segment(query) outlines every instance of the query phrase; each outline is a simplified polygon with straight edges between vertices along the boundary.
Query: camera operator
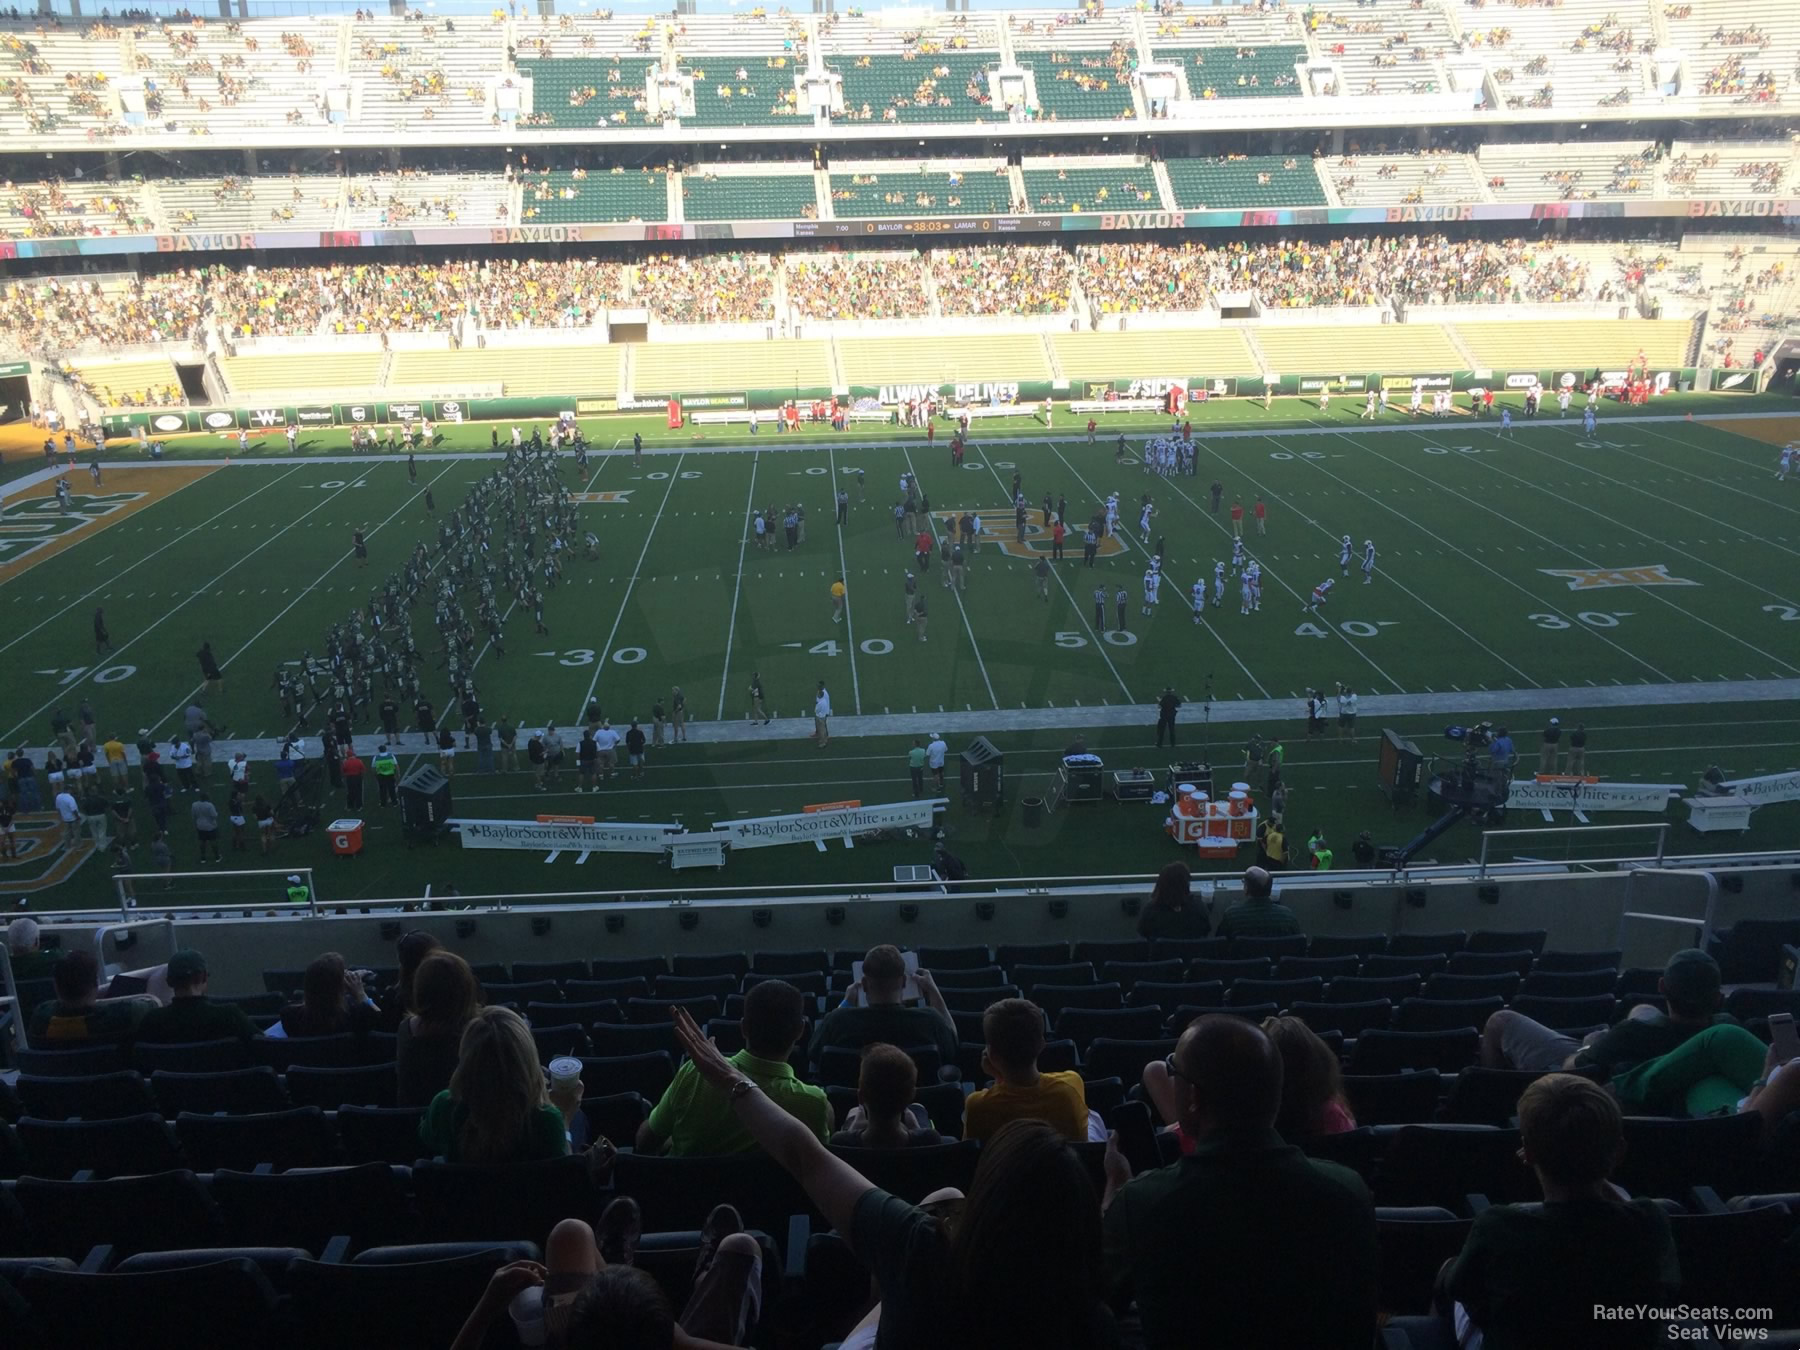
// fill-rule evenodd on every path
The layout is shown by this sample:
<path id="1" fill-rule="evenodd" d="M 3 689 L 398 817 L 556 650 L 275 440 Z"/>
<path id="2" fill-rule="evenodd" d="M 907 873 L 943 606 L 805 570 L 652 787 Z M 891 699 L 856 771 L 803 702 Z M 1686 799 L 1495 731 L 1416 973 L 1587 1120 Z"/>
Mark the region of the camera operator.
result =
<path id="1" fill-rule="evenodd" d="M 1495 729 L 1490 745 L 1490 756 L 1493 768 L 1510 776 L 1517 757 L 1513 741 L 1506 726 L 1500 726 Z"/>

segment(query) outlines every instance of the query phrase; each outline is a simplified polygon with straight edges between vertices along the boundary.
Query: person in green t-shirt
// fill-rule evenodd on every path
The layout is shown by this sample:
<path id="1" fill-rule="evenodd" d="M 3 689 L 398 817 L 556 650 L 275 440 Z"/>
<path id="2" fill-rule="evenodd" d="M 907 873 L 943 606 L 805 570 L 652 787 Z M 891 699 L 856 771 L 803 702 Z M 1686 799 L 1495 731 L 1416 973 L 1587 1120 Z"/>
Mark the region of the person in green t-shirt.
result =
<path id="1" fill-rule="evenodd" d="M 744 1014 L 740 1024 L 746 1048 L 729 1058 L 732 1065 L 743 1075 L 753 1080 L 770 1099 L 801 1122 L 821 1141 L 830 1138 L 834 1116 L 823 1089 L 800 1081 L 787 1059 L 806 1035 L 807 1025 L 801 992 L 783 980 L 765 980 L 753 986 L 745 997 Z M 697 1073 L 692 1062 L 685 1062 L 635 1137 L 638 1154 L 680 1156 L 729 1154 L 748 1151 L 755 1147 L 750 1134 L 738 1120 L 727 1097 Z"/>
<path id="2" fill-rule="evenodd" d="M 924 794 L 924 784 L 923 780 L 927 757 L 926 752 L 921 739 L 915 737 L 908 753 L 908 764 L 911 781 L 912 795 L 916 800 Z"/>
<path id="3" fill-rule="evenodd" d="M 469 1021 L 461 1041 L 458 1065 L 448 1088 L 436 1094 L 419 1125 L 419 1142 L 429 1155 L 452 1164 L 486 1164 L 526 1161 L 564 1156 L 570 1152 L 570 1120 L 579 1109 L 580 1082 L 553 1102 L 547 1091 L 546 1079 L 529 1027 L 516 1012 L 497 1006 L 480 1009 Z"/>
<path id="4" fill-rule="evenodd" d="M 384 806 L 397 805 L 397 760 L 387 744 L 380 744 L 373 760 L 373 769 L 377 779 L 380 804 Z"/>
<path id="5" fill-rule="evenodd" d="M 235 1004 L 214 1002 L 207 998 L 208 970 L 202 953 L 189 949 L 172 953 L 165 972 L 173 997 L 169 1004 L 146 1012 L 135 1035 L 139 1043 L 176 1044 L 232 1039 L 250 1041 L 256 1032 L 243 1010 Z"/>

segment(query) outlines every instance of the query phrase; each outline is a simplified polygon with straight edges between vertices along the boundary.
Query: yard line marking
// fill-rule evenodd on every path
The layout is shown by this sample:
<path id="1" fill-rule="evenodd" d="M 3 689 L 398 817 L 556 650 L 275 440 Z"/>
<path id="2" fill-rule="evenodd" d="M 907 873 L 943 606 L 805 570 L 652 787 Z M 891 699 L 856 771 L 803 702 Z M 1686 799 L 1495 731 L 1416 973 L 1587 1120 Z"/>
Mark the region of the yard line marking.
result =
<path id="1" fill-rule="evenodd" d="M 49 624 L 67 615 L 69 610 L 97 594 L 118 580 L 182 540 L 179 533 L 167 543 L 143 555 L 101 584 L 81 595 L 66 608 L 46 618 L 33 627 L 20 633 L 0 648 L 1 654 Z M 193 528 L 202 528 L 220 516 L 237 510 L 252 498 L 273 487 L 300 470 L 298 465 L 267 484 L 236 500 Z M 92 566 L 102 564 L 113 555 L 109 555 Z M 171 500 L 175 494 L 171 493 L 164 501 Z"/>
<path id="2" fill-rule="evenodd" d="M 1092 644 L 1103 660 L 1122 690 L 1128 703 L 1137 702 L 1112 660 L 1107 649 L 1108 644 L 1096 632 L 1089 620 L 1083 607 L 1075 601 L 1059 569 L 1052 568 L 1051 574 L 1056 580 L 1069 603 L 1077 619 L 1092 640 Z M 993 465 L 990 457 L 984 455 L 982 459 L 1000 490 L 1002 496 L 1010 502 L 1012 498 L 1009 490 Z M 975 547 L 980 548 L 980 539 L 978 535 Z"/>
<path id="3" fill-rule="evenodd" d="M 718 707 L 715 719 L 723 721 L 724 707 L 729 681 L 729 670 L 735 631 L 735 620 L 740 596 L 745 554 L 754 511 L 756 473 L 761 451 L 754 451 L 752 455 L 752 467 L 745 513 L 742 523 L 743 533 L 740 542 L 740 551 L 734 584 Z"/>
<path id="4" fill-rule="evenodd" d="M 1800 671 L 1800 666 L 1787 662 L 1759 648 L 1742 637 L 1661 595 L 1653 588 L 1636 588 L 1639 594 L 1663 604 L 1675 612 L 1693 620 L 1731 640 L 1736 642 L 1779 666 L 1784 666 L 1790 671 Z M 1536 491 L 1544 491 L 1562 504 L 1575 507 L 1654 543 L 1666 545 L 1666 541 L 1658 540 L 1650 534 L 1611 517 L 1578 501 L 1557 497 L 1526 479 L 1490 465 L 1479 466 L 1521 485 Z M 1721 566 L 1708 562 L 1698 555 L 1679 550 L 1685 556 L 1747 587 L 1778 599 L 1783 597 L 1757 584 L 1737 576 Z M 1569 554 L 1591 567 L 1597 565 L 1592 557 L 1568 548 Z M 1496 515 L 1501 515 L 1476 498 L 1468 498 L 1470 504 Z M 1502 516 L 1515 526 L 1541 538 L 1546 538 L 1538 532 Z M 1375 452 L 1369 452 L 1399 467 L 1406 467 Z"/>
<path id="5" fill-rule="evenodd" d="M 1600 473 L 1600 477 L 1613 484 L 1626 487 L 1654 500 L 1698 516 L 1712 524 L 1725 526 L 1752 540 L 1791 555 L 1800 556 L 1800 551 L 1783 545 L 1743 527 L 1728 519 L 1721 519 L 1709 513 L 1697 510 L 1680 501 L 1649 492 L 1631 481 Z M 1773 501 L 1765 494 L 1750 492 L 1687 470 L 1678 470 L 1724 490 L 1758 501 Z M 1653 463 L 1642 456 L 1632 455 L 1621 446 L 1618 451 L 1640 462 Z M 1522 443 L 1522 447 L 1547 458 L 1553 458 L 1545 452 Z M 1742 541 L 1719 540 L 1718 544 L 1728 546 Z"/>
<path id="6" fill-rule="evenodd" d="M 1390 685 L 1395 692 L 1404 692 L 1403 686 L 1390 675 L 1358 644 L 1334 624 L 1328 624 L 1329 629 Z M 1210 511 L 1206 511 L 1180 487 L 1173 477 L 1161 478 L 1161 482 L 1183 498 L 1198 515 L 1209 521 L 1225 535 L 1230 538 L 1230 528 Z M 1272 577 L 1298 601 L 1304 604 L 1309 597 L 1295 589 L 1269 569 L 1268 575 Z M 1203 626 L 1211 626 L 1203 619 Z M 1201 578 L 1204 583 L 1205 577 L 1202 572 Z"/>
<path id="7" fill-rule="evenodd" d="M 680 469 L 685 455 L 678 454 L 677 460 L 669 476 L 664 496 L 652 521 L 638 559 L 628 580 L 619 610 L 602 651 L 596 663 L 593 677 L 575 715 L 570 720 L 570 725 L 579 726 L 588 703 L 592 700 L 600 678 L 609 658 L 612 645 L 623 619 L 652 541 L 674 487 L 680 479 Z"/>
<path id="8" fill-rule="evenodd" d="M 1200 623 L 1215 640 L 1256 688 L 1263 697 L 1270 697 L 1267 690 L 1238 656 L 1234 649 L 1212 625 L 1211 621 L 1203 615 Z M 1061 453 L 1053 442 L 1045 442 L 1089 493 L 1096 496 L 1096 505 L 1102 505 L 1105 500 L 1104 496 L 1099 496 L 1085 478 Z M 1153 556 L 1147 546 L 1136 540 L 1120 526 L 1115 525 L 1113 533 L 1143 551 L 1147 559 Z"/>
<path id="9" fill-rule="evenodd" d="M 977 665 L 990 699 L 997 710 L 1000 706 L 970 623 L 960 591 L 955 587 L 950 587 L 960 613 Z M 927 527 L 932 536 L 935 548 L 938 535 L 935 518 L 927 514 L 926 519 Z M 919 480 L 908 450 L 903 452 L 908 466 L 908 472 L 915 484 Z M 943 711 L 941 704 L 939 710 Z"/>
<path id="10" fill-rule="evenodd" d="M 321 582 L 339 566 L 350 553 L 346 549 L 334 559 L 313 583 L 301 589 L 287 605 L 220 664 L 224 671 L 308 595 L 318 589 Z M 365 539 L 371 538 L 423 495 L 422 490 L 409 493 L 405 500 L 387 517 L 366 532 Z M 205 688 L 204 683 L 195 688 L 160 719 L 166 721 L 189 705 Z M 426 491 L 450 471 L 453 466 L 448 465 L 426 485 Z M 334 497 L 356 485 L 351 483 L 331 494 Z M 278 537 L 279 533 L 265 542 L 259 549 Z"/>
<path id="11" fill-rule="evenodd" d="M 1666 681 L 1673 682 L 1673 678 L 1655 667 L 1645 659 L 1588 625 L 1582 624 L 1575 624 L 1571 616 L 1563 613 L 1557 605 L 1549 601 L 1542 600 L 1539 594 L 1531 590 L 1509 575 L 1485 563 L 1477 562 L 1477 566 L 1524 594 L 1535 603 L 1541 603 L 1545 609 L 1571 622 L 1572 626 L 1579 627 L 1651 672 Z M 1420 603 L 1431 609 L 1450 626 L 1455 628 L 1517 674 L 1529 684 L 1538 685 L 1528 674 L 1509 661 L 1500 656 L 1447 617 L 1420 598 Z M 1386 510 L 1404 520 L 1409 527 L 1422 531 L 1440 545 L 1454 550 L 1454 545 L 1448 540 L 1427 527 L 1418 520 L 1382 503 L 1376 503 Z M 1434 492 L 1443 490 L 1434 481 L 1408 466 L 1368 449 L 1358 446 L 1361 453 L 1374 455 L 1392 466 L 1400 468 L 1427 483 L 1428 487 Z M 1345 479 L 1319 465 L 1314 461 L 1303 461 L 1317 468 L 1335 481 L 1372 501 L 1376 500 Z M 1521 527 L 1531 534 L 1555 547 L 1560 547 L 1556 542 L 1527 527 Z M 1472 504 L 1495 515 L 1501 515 L 1475 500 Z M 1502 516 L 1510 524 L 1517 524 L 1506 517 Z M 1420 435 L 1431 435 L 1427 432 L 1416 432 Z M 1345 437 L 1355 443 L 1355 437 Z"/>
<path id="12" fill-rule="evenodd" d="M 845 606 L 845 619 L 846 635 L 853 689 L 853 706 L 857 714 L 861 714 L 860 695 L 860 686 L 856 662 L 856 644 L 854 640 L 851 598 L 846 587 Z M 848 575 L 843 527 L 834 525 L 838 538 L 840 557 L 840 575 Z M 834 497 L 833 508 L 835 522 L 835 496 L 837 477 L 834 448 L 828 448 L 828 462 Z"/>
<path id="13" fill-rule="evenodd" d="M 1384 573 L 1384 579 L 1501 664 L 1512 670 L 1529 684 L 1539 684 L 1532 677 L 1395 578 L 1392 573 Z M 1423 526 L 1397 507 L 1390 506 L 1327 469 L 1316 460 L 1302 460 L 1296 455 L 1294 463 L 1305 463 L 1414 527 L 1421 529 L 1437 543 L 1448 546 L 1449 542 Z M 1297 516 L 1316 530 L 1332 539 L 1331 531 L 1303 511 L 1296 511 Z M 1235 467 L 1208 444 L 1206 452 L 1228 468 Z M 1273 435 L 1267 435 L 1263 438 L 1285 452 L 1286 447 Z M 1498 576 L 1505 576 L 1483 562 L 1476 564 Z M 1260 488 L 1262 484 L 1253 474 L 1249 480 Z M 1278 494 L 1269 493 L 1277 499 L 1281 500 Z"/>
<path id="14" fill-rule="evenodd" d="M 347 482 L 345 487 L 338 489 L 317 506 L 301 514 L 269 535 L 253 548 L 235 556 L 220 575 L 244 563 L 306 519 L 312 512 L 323 508 L 332 498 L 351 487 Z M 61 686 L 58 693 L 11 728 L 0 739 L 8 739 L 58 702 L 64 701 L 100 667 L 90 667 L 87 673 L 71 683 Z M 166 609 L 150 624 L 114 649 L 115 653 L 122 653 L 147 636 L 170 617 L 199 597 L 205 591 L 196 591 Z M 191 699 L 191 695 L 176 706 L 175 712 L 181 711 Z"/>

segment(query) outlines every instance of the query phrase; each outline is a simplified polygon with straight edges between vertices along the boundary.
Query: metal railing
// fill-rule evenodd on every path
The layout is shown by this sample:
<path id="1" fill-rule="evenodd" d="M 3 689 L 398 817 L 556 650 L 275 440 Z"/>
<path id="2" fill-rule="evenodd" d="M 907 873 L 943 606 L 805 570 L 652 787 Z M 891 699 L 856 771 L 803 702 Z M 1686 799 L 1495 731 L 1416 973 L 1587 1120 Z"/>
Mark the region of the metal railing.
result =
<path id="1" fill-rule="evenodd" d="M 1653 861 L 1657 867 L 1663 866 L 1670 821 L 1591 826 L 1546 826 L 1514 829 L 1483 831 L 1477 875 L 1484 878 L 1488 875 L 1490 844 L 1492 840 L 1532 836 L 1560 836 L 1566 839 L 1587 838 L 1596 835 L 1651 830 L 1656 834 L 1656 850 Z M 1582 861 L 1619 861 L 1623 860 L 1595 859 Z"/>
<path id="2" fill-rule="evenodd" d="M 308 866 L 288 866 L 279 868 L 137 873 L 117 873 L 112 880 L 121 918 L 128 921 L 138 917 L 138 887 L 141 882 L 145 890 L 146 908 L 209 909 L 223 911 L 270 911 L 276 914 L 318 914 L 318 895 L 313 869 Z M 190 891 L 184 893 L 179 901 L 169 905 L 153 904 L 159 895 L 174 892 L 182 882 L 196 882 L 208 885 L 234 878 L 247 878 L 275 889 L 276 898 L 196 900 Z M 299 877 L 309 897 L 303 905 L 287 897 L 288 877 Z"/>

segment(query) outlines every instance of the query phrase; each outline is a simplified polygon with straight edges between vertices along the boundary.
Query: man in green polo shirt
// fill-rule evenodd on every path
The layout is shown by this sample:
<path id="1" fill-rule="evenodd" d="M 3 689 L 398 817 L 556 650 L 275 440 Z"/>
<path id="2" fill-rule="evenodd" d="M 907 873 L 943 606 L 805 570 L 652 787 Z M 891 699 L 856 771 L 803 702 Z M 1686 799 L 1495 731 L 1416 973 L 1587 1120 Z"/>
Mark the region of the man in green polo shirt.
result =
<path id="1" fill-rule="evenodd" d="M 1298 934 L 1302 931 L 1297 917 L 1289 907 L 1273 898 L 1271 874 L 1265 868 L 1252 866 L 1244 875 L 1245 899 L 1229 907 L 1221 919 L 1216 934 L 1220 937 L 1280 937 Z"/>
<path id="2" fill-rule="evenodd" d="M 243 1010 L 235 1004 L 214 1002 L 207 998 L 208 971 L 203 955 L 190 949 L 174 952 L 167 963 L 166 976 L 172 992 L 171 1004 L 146 1012 L 135 1037 L 139 1043 L 178 1044 L 231 1039 L 250 1041 L 256 1032 Z"/>
<path id="3" fill-rule="evenodd" d="M 782 980 L 767 980 L 753 986 L 746 996 L 741 1026 L 746 1048 L 729 1058 L 731 1063 L 755 1082 L 769 1098 L 805 1124 L 823 1143 L 832 1131 L 832 1111 L 822 1088 L 799 1081 L 787 1059 L 808 1029 L 800 992 Z M 750 1135 L 739 1122 L 726 1095 L 706 1082 L 686 1061 L 635 1137 L 639 1154 L 681 1156 L 729 1154 L 749 1151 L 756 1147 Z"/>

